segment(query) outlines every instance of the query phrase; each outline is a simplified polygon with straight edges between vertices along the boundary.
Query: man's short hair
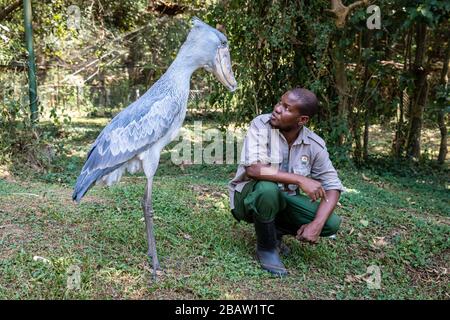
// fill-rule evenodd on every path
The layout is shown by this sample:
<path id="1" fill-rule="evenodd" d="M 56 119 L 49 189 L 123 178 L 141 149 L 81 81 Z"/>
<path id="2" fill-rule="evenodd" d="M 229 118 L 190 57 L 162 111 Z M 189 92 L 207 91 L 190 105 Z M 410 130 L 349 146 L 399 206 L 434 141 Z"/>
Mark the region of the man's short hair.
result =
<path id="1" fill-rule="evenodd" d="M 318 111 L 318 100 L 315 94 L 309 90 L 303 88 L 297 87 L 291 90 L 291 91 L 297 98 L 299 102 L 300 115 L 305 115 L 310 117 L 310 118 L 314 116 Z"/>

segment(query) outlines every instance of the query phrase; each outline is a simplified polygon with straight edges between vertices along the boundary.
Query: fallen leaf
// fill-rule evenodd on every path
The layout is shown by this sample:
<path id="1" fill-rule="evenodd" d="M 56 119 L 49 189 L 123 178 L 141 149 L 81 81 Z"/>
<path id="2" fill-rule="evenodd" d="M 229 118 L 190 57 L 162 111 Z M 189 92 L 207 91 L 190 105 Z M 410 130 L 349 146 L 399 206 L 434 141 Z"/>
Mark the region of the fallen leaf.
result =
<path id="1" fill-rule="evenodd" d="M 184 233 L 183 236 L 183 238 L 187 240 L 191 240 L 193 238 L 188 234 Z"/>
<path id="2" fill-rule="evenodd" d="M 367 227 L 369 225 L 369 221 L 367 220 L 362 220 L 364 219 L 360 220 L 360 223 L 365 227 Z"/>
<path id="3" fill-rule="evenodd" d="M 350 283 L 355 282 L 360 282 L 361 280 L 365 275 L 365 274 L 363 275 L 346 275 L 345 281 Z"/>
<path id="4" fill-rule="evenodd" d="M 35 261 L 40 261 L 44 263 L 49 264 L 50 262 L 51 261 L 43 257 L 39 256 L 34 256 L 33 259 Z"/>
<path id="5" fill-rule="evenodd" d="M 373 239 L 374 244 L 379 247 L 382 247 L 388 245 L 388 243 L 389 242 L 385 241 L 385 237 L 375 237 L 375 239 Z"/>

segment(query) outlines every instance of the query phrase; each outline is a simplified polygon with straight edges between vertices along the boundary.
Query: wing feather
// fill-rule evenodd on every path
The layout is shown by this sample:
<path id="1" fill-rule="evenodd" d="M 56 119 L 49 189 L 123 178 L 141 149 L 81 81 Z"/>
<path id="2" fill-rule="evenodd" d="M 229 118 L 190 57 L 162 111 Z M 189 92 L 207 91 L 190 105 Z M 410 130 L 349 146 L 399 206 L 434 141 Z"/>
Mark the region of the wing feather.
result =
<path id="1" fill-rule="evenodd" d="M 147 97 L 145 95 L 118 114 L 102 131 L 92 146 L 88 154 L 87 159 L 76 182 L 73 195 L 73 199 L 78 202 L 95 182 L 100 178 L 118 168 L 124 163 L 143 151 L 149 148 L 161 138 L 168 133 L 174 120 L 177 115 L 179 102 L 170 94 L 162 94 L 157 97 Z"/>

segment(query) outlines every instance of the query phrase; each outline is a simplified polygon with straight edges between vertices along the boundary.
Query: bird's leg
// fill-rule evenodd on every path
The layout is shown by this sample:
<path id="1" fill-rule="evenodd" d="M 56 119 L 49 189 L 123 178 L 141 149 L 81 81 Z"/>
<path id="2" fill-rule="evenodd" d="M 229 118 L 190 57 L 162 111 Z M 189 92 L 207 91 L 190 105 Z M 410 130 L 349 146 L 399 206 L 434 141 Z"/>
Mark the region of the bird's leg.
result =
<path id="1" fill-rule="evenodd" d="M 159 262 L 157 256 L 156 245 L 154 233 L 153 222 L 152 194 L 152 177 L 147 182 L 146 188 L 142 204 L 143 208 L 145 221 L 146 225 L 147 238 L 148 242 L 148 256 L 152 259 L 153 273 L 153 279 L 156 280 L 156 270 L 159 270 L 160 268 Z"/>

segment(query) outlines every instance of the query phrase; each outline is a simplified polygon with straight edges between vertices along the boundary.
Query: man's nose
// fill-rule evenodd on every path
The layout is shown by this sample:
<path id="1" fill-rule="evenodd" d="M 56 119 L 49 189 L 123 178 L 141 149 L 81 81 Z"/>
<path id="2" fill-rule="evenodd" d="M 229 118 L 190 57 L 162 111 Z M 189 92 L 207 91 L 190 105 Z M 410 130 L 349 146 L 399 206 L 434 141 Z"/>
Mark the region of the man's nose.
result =
<path id="1" fill-rule="evenodd" d="M 278 105 L 275 105 L 274 111 L 277 113 L 281 113 L 281 104 L 276 104 Z"/>

